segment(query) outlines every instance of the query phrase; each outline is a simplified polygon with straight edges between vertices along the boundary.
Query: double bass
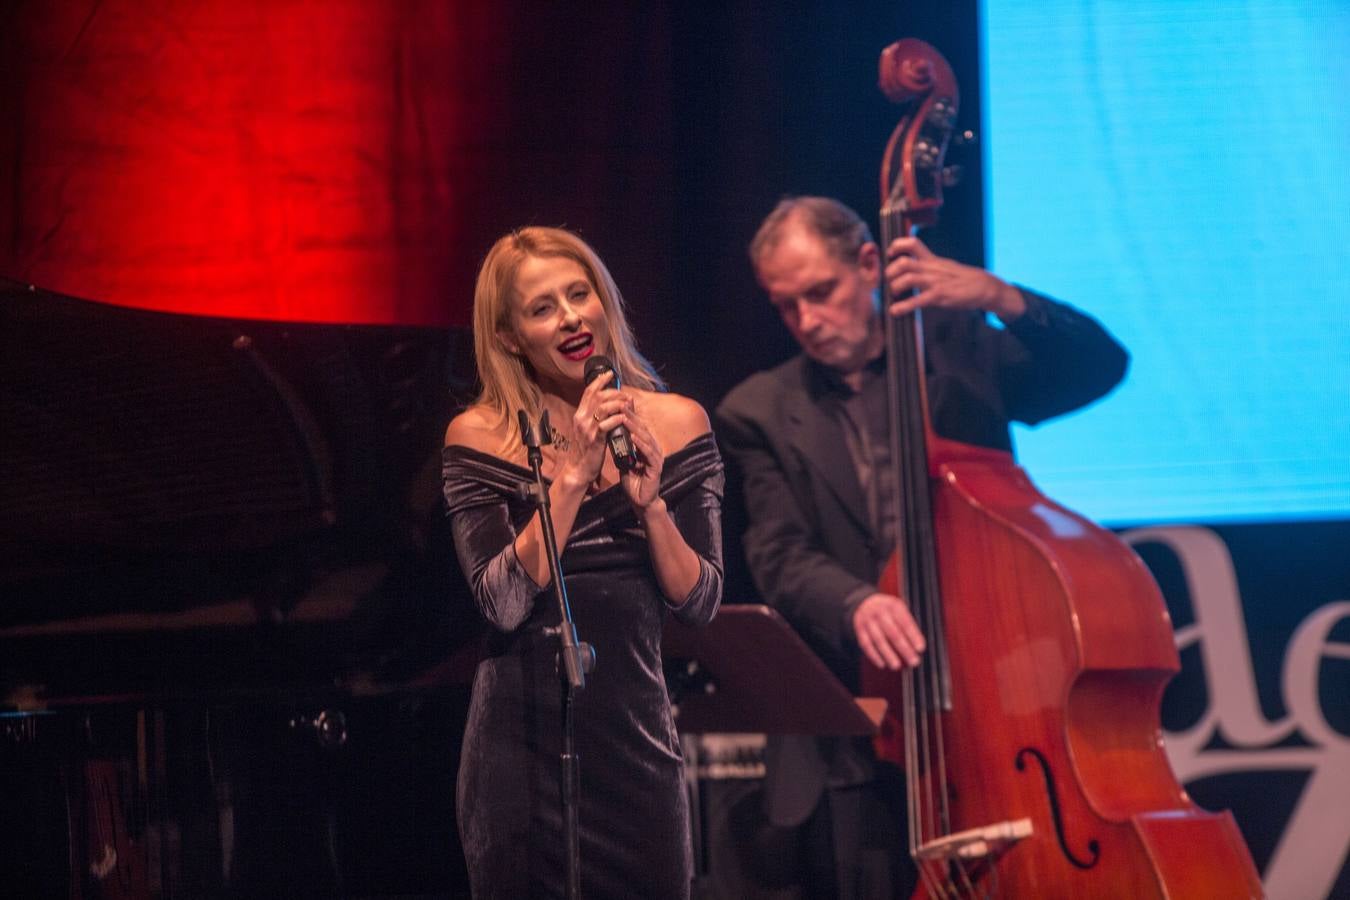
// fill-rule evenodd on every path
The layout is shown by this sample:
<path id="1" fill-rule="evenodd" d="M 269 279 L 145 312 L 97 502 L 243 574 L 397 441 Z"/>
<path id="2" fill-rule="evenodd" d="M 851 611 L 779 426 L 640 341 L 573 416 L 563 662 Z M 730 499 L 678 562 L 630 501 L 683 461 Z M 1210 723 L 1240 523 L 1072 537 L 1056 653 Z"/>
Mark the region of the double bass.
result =
<path id="1" fill-rule="evenodd" d="M 1164 686 L 1180 668 L 1170 621 L 1159 590 L 1141 560 L 1116 536 L 1040 494 L 1009 454 L 944 440 L 931 429 L 924 380 L 921 312 L 886 318 L 892 460 L 896 460 L 900 527 L 895 552 L 880 587 L 906 599 L 929 645 L 919 667 L 894 673 L 864 664 L 863 693 L 891 701 L 876 750 L 906 771 L 910 852 L 920 871 L 917 896 L 1047 898 L 1231 898 L 1263 896 L 1259 876 L 1230 813 L 1209 813 L 1195 805 L 1177 781 L 1164 754 L 1159 708 Z M 958 109 L 958 85 L 946 60 L 925 42 L 907 38 L 886 48 L 881 57 L 880 87 L 906 110 L 885 151 L 881 175 L 881 245 L 935 222 L 942 203 L 944 159 Z"/>

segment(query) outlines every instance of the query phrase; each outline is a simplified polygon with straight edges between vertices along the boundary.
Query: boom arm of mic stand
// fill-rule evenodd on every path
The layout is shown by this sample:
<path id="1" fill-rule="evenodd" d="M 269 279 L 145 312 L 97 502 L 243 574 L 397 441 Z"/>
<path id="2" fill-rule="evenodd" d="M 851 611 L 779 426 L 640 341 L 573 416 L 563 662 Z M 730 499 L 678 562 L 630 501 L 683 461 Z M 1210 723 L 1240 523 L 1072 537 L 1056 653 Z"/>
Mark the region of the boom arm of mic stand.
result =
<path id="1" fill-rule="evenodd" d="M 518 417 L 522 441 L 527 449 L 528 462 L 536 480 L 530 491 L 539 510 L 541 527 L 555 595 L 560 610 L 560 622 L 556 629 L 560 639 L 561 666 L 572 689 L 585 688 L 585 673 L 592 671 L 595 665 L 595 652 L 589 644 L 579 641 L 566 592 L 551 512 L 551 502 L 542 474 L 542 443 L 552 443 L 547 410 L 542 414 L 537 432 L 531 424 L 524 410 L 519 410 Z"/>

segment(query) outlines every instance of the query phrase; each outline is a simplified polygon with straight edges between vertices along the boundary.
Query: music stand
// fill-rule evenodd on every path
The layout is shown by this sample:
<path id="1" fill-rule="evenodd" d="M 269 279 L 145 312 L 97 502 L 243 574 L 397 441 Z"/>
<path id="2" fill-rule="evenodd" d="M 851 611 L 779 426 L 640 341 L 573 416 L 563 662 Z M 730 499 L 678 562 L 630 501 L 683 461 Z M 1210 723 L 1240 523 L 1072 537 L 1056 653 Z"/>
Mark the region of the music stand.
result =
<path id="1" fill-rule="evenodd" d="M 663 633 L 662 651 L 675 717 L 685 757 L 692 846 L 695 854 L 694 896 L 706 895 L 707 857 L 698 743 L 684 735 L 720 732 L 811 735 L 876 735 L 887 704 L 883 698 L 856 698 L 778 613 L 765 605 L 723 605 L 714 620 L 703 628 L 692 628 L 669 618 Z"/>
<path id="2" fill-rule="evenodd" d="M 675 707 L 677 729 L 683 733 L 736 732 L 811 735 L 876 735 L 887 704 L 884 698 L 856 698 L 777 612 L 764 605 L 724 605 L 711 623 L 696 629 L 669 619 L 663 634 L 663 654 L 668 670 L 675 669 L 672 701 Z"/>

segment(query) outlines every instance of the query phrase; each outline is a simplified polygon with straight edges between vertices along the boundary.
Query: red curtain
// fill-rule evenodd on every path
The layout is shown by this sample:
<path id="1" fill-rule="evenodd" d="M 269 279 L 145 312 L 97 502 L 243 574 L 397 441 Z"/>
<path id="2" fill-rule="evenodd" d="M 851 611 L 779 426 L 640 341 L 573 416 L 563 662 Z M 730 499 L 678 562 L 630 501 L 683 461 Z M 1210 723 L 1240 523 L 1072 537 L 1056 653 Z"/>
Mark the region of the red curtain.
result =
<path id="1" fill-rule="evenodd" d="M 47 289 L 110 303 L 184 313 L 327 322 L 463 325 L 467 322 L 474 263 L 483 249 L 466 240 L 465 193 L 481 189 L 500 74 L 510 66 L 505 38 L 511 18 L 495 3 L 201 0 L 177 2 L 36 0 L 13 4 L 0 17 L 5 72 L 0 101 L 6 129 L 0 144 L 0 273 Z"/>

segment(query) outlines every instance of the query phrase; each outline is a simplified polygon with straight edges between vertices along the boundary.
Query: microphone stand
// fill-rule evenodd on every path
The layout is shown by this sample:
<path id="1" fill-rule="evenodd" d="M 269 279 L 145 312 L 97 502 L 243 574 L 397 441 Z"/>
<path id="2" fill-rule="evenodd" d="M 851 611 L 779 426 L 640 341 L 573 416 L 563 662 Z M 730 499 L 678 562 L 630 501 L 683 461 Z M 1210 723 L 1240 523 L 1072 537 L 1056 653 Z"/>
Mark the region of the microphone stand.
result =
<path id="1" fill-rule="evenodd" d="M 536 432 L 524 410 L 519 410 L 518 418 L 522 442 L 527 450 L 528 461 L 535 480 L 529 491 L 537 506 L 555 595 L 559 606 L 560 622 L 556 629 L 547 629 L 561 639 L 558 660 L 562 703 L 561 795 L 567 856 L 567 897 L 571 900 L 580 899 L 579 800 L 579 761 L 574 748 L 574 694 L 585 687 L 585 674 L 595 667 L 595 652 L 589 644 L 579 641 L 566 592 L 551 514 L 550 498 L 542 475 L 542 444 L 552 443 L 547 410 L 542 415 Z"/>

